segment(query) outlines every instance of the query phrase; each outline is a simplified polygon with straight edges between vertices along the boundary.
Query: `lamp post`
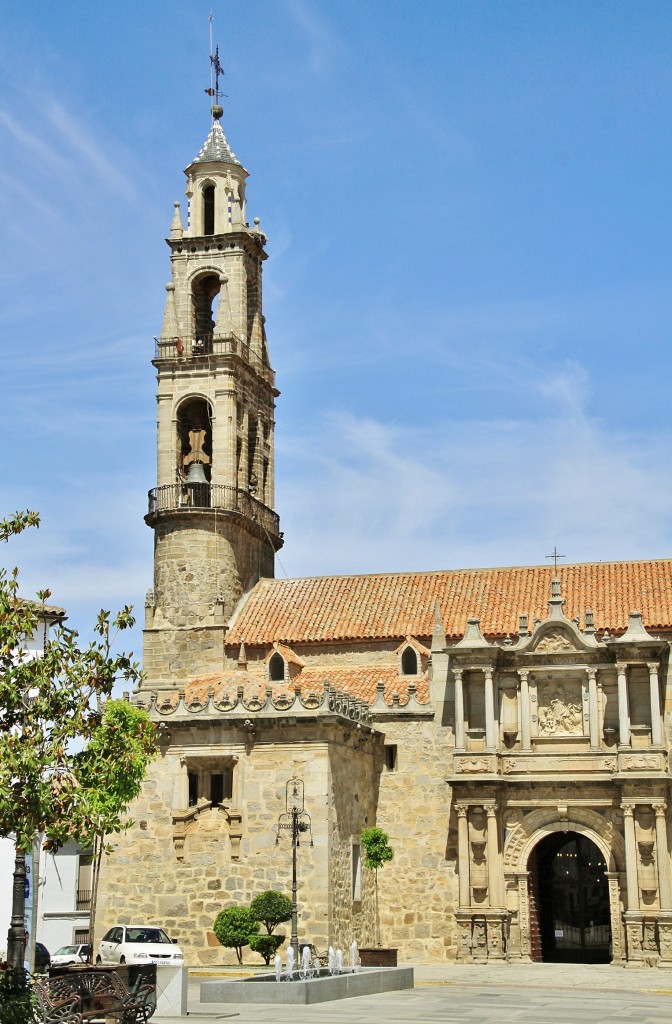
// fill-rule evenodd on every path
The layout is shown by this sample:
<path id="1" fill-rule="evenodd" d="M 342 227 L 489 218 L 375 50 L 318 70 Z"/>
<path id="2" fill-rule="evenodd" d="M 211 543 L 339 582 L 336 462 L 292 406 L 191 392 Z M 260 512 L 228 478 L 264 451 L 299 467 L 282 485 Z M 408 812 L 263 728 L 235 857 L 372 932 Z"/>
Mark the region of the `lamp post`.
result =
<path id="1" fill-rule="evenodd" d="M 292 845 L 292 911 L 290 944 L 299 960 L 298 937 L 297 877 L 297 849 L 300 844 L 300 835 L 306 832 L 310 833 L 310 846 L 313 846 L 311 819 L 304 809 L 304 784 L 301 779 L 294 777 L 289 780 L 286 785 L 286 811 L 279 816 L 276 837 L 276 845 L 279 845 L 280 833 L 284 830 L 290 832 Z"/>

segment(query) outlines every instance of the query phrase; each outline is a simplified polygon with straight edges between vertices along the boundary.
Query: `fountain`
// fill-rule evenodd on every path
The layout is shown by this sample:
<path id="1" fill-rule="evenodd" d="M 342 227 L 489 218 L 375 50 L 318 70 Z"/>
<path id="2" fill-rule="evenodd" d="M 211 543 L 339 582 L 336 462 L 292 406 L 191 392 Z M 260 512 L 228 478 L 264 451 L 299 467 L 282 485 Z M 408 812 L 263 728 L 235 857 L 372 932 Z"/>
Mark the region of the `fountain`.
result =
<path id="1" fill-rule="evenodd" d="M 356 940 L 354 940 L 349 948 L 349 964 L 351 971 L 356 972 L 361 968 L 361 959 L 358 953 L 358 948 Z"/>
<path id="2" fill-rule="evenodd" d="M 348 967 L 344 966 L 344 955 L 342 949 L 330 946 L 327 955 L 327 967 L 321 967 L 318 957 L 313 955 L 313 947 L 306 945 L 302 947 L 298 970 L 294 946 L 287 947 L 285 970 L 279 953 L 274 958 L 274 974 L 259 975 L 236 981 L 210 981 L 201 983 L 201 1001 L 205 1003 L 258 1003 L 306 1004 L 414 988 L 413 968 L 405 968 L 362 968 L 357 943 L 354 939 L 348 949 Z M 278 987 L 278 982 L 291 982 Z"/>
<path id="3" fill-rule="evenodd" d="M 287 979 L 291 981 L 294 979 L 295 969 L 295 955 L 293 947 L 290 945 L 287 950 L 286 975 Z"/>

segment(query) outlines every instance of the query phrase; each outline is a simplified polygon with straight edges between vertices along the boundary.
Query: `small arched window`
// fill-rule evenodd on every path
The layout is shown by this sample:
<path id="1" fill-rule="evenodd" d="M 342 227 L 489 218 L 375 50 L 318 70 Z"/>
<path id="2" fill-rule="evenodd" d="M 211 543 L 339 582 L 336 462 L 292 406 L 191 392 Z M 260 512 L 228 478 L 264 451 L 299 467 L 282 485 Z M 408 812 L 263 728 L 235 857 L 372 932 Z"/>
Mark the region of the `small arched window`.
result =
<path id="1" fill-rule="evenodd" d="M 270 681 L 284 681 L 285 671 L 285 665 L 284 660 L 278 652 L 275 652 L 270 659 L 268 668 Z"/>
<path id="2" fill-rule="evenodd" d="M 417 654 L 413 648 L 409 646 L 407 646 L 402 653 L 401 662 L 402 675 L 417 675 L 418 671 L 418 663 Z"/>
<path id="3" fill-rule="evenodd" d="M 215 185 L 208 185 L 203 190 L 203 234 L 212 236 L 215 232 Z"/>

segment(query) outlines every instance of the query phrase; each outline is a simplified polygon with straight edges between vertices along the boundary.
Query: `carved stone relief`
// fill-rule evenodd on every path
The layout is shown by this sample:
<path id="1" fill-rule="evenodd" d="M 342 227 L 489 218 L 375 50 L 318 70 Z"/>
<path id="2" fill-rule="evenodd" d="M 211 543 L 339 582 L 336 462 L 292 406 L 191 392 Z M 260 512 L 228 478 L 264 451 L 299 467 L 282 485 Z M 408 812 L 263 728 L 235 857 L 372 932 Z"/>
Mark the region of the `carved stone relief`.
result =
<path id="1" fill-rule="evenodd" d="M 575 644 L 570 639 L 565 632 L 554 630 L 546 633 L 540 640 L 535 649 L 537 652 L 546 653 L 553 653 L 576 650 Z"/>
<path id="2" fill-rule="evenodd" d="M 541 687 L 539 695 L 539 734 L 543 736 L 554 735 L 581 735 L 583 731 L 582 724 L 582 702 L 579 684 L 550 683 Z"/>
<path id="3" fill-rule="evenodd" d="M 660 769 L 660 760 L 657 754 L 646 755 L 641 754 L 639 755 L 624 755 L 622 759 L 622 767 L 626 770 L 639 770 Z"/>

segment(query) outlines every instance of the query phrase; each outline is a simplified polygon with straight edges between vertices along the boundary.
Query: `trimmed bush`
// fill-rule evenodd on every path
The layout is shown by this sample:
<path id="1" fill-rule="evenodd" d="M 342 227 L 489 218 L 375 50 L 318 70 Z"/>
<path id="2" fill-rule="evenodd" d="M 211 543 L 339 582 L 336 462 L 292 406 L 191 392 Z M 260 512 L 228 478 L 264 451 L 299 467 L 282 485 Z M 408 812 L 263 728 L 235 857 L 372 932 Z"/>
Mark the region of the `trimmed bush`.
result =
<path id="1" fill-rule="evenodd" d="M 287 896 L 277 890 L 267 890 L 255 896 L 251 903 L 250 909 L 255 919 L 259 921 L 265 926 L 267 933 L 271 934 L 277 925 L 290 920 L 292 915 L 292 902 Z"/>
<path id="2" fill-rule="evenodd" d="M 250 944 L 250 938 L 256 935 L 259 931 L 259 921 L 255 919 L 248 907 L 227 907 L 219 913 L 214 923 L 213 930 L 218 940 L 223 946 L 235 949 L 239 965 L 242 964 L 242 948 Z"/>
<path id="3" fill-rule="evenodd" d="M 266 965 L 270 965 L 272 959 L 281 945 L 285 940 L 286 936 L 282 934 L 258 934 L 250 937 L 249 944 L 251 950 L 261 955 Z"/>

